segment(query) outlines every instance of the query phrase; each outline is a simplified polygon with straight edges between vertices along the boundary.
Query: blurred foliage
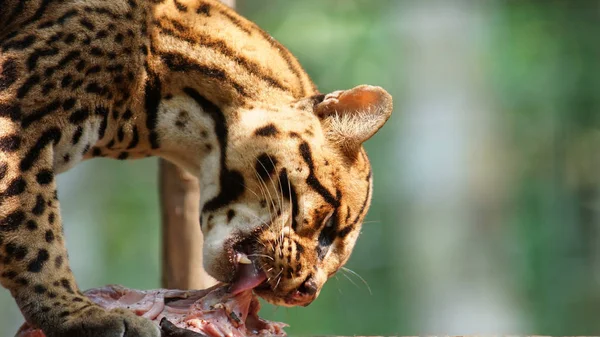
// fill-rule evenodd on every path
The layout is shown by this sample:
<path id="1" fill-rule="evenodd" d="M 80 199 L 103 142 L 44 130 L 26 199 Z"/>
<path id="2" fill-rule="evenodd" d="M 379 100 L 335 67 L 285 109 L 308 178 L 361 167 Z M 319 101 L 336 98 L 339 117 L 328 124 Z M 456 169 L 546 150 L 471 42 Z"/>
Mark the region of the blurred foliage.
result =
<path id="1" fill-rule="evenodd" d="M 600 332 L 600 196 L 600 41 L 600 1 L 571 1 L 491 1 L 476 10 L 483 18 L 480 49 L 487 90 L 505 151 L 506 194 L 495 229 L 478 231 L 465 239 L 464 246 L 479 242 L 494 255 L 492 274 L 516 299 L 507 310 L 521 313 L 526 331 L 497 331 L 501 333 L 587 335 Z M 349 335 L 423 334 L 432 332 L 417 322 L 423 285 L 413 276 L 423 257 L 413 253 L 399 254 L 397 247 L 414 239 L 404 227 L 409 221 L 410 196 L 398 180 L 404 166 L 393 154 L 398 153 L 398 132 L 403 124 L 404 90 L 407 86 L 405 52 L 411 46 L 398 31 L 401 19 L 410 15 L 404 11 L 418 0 L 405 1 L 331 0 L 278 1 L 272 0 L 239 0 L 238 10 L 276 37 L 298 57 L 323 93 L 364 83 L 383 86 L 395 97 L 395 115 L 379 134 L 366 144 L 373 166 L 375 181 L 373 203 L 354 253 L 347 266 L 361 277 L 342 271 L 327 283 L 318 300 L 306 308 L 276 308 L 265 304 L 261 315 L 290 323 L 290 335 L 332 334 Z M 155 159 L 134 162 L 98 160 L 84 164 L 61 177 L 61 199 L 73 269 L 83 289 L 116 282 L 133 288 L 159 287 L 159 219 Z M 10 337 L 21 319 L 7 291 L 0 292 L 0 335 Z M 432 246 L 446 239 L 430 233 Z M 476 6 L 476 1 L 466 1 L 461 6 Z M 432 11 L 440 2 L 430 1 Z"/>

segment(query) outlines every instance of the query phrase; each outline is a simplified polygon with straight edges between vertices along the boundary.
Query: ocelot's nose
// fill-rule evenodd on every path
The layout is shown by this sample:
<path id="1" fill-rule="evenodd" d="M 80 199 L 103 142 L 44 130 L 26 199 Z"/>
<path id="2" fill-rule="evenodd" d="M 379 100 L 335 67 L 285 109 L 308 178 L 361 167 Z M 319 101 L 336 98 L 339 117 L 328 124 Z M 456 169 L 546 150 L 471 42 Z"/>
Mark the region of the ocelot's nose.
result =
<path id="1" fill-rule="evenodd" d="M 295 305 L 308 306 L 316 297 L 319 290 L 319 287 L 315 279 L 309 276 L 305 280 L 296 290 L 292 291 L 286 299 L 286 303 L 291 305 Z"/>
<path id="2" fill-rule="evenodd" d="M 315 294 L 318 290 L 318 286 L 315 281 L 311 276 L 304 281 L 298 289 L 299 292 L 304 295 L 311 296 Z"/>

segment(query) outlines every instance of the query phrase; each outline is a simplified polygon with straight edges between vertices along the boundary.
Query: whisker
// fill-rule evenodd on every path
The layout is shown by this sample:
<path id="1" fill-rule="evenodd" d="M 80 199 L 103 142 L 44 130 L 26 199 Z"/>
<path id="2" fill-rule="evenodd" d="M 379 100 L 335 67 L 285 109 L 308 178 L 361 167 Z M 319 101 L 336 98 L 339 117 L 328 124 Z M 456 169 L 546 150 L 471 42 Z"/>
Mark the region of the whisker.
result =
<path id="1" fill-rule="evenodd" d="M 261 254 L 250 254 L 246 256 L 251 257 L 264 257 L 274 261 L 273 257 L 267 255 Z"/>
<path id="2" fill-rule="evenodd" d="M 345 267 L 341 267 L 341 270 L 348 272 L 357 277 L 364 283 L 368 290 L 370 295 L 372 295 L 372 292 L 370 287 L 365 279 L 357 273 L 350 269 Z"/>

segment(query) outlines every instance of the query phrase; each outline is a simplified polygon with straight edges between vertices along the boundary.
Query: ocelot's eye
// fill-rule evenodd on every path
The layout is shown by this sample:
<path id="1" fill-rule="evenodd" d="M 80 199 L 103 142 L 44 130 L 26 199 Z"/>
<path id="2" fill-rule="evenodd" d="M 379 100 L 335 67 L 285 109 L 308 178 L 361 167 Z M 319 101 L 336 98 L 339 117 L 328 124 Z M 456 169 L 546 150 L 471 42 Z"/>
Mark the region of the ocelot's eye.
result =
<path id="1" fill-rule="evenodd" d="M 321 232 L 319 236 L 319 246 L 326 247 L 330 246 L 333 242 L 336 234 L 335 230 L 335 226 L 337 219 L 335 215 L 335 211 L 331 211 L 323 220 L 324 223 Z"/>

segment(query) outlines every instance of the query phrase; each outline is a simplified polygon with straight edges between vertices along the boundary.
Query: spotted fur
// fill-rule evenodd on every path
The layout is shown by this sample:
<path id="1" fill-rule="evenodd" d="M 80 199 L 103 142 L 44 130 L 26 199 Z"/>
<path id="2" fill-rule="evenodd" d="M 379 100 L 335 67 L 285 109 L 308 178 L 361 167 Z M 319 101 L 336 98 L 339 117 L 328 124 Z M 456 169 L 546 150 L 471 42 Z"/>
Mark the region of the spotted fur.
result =
<path id="1" fill-rule="evenodd" d="M 369 138 L 387 121 L 392 109 L 391 97 L 382 88 L 366 86 L 322 95 L 290 52 L 258 27 L 214 0 L 120 0 L 108 1 L 0 0 L 0 201 L 0 283 L 11 292 L 25 317 L 49 336 L 159 336 L 158 330 L 149 322 L 124 311 L 105 311 L 90 302 L 80 291 L 70 269 L 65 246 L 54 176 L 91 157 L 108 157 L 122 160 L 153 156 L 164 157 L 198 176 L 201 187 L 201 225 L 205 238 L 205 269 L 223 283 L 232 281 L 237 269 L 236 253 L 246 253 L 268 275 L 268 281 L 255 290 L 267 300 L 280 305 L 306 305 L 315 299 L 326 280 L 348 260 L 370 202 L 372 174 L 362 143 Z"/>

